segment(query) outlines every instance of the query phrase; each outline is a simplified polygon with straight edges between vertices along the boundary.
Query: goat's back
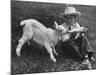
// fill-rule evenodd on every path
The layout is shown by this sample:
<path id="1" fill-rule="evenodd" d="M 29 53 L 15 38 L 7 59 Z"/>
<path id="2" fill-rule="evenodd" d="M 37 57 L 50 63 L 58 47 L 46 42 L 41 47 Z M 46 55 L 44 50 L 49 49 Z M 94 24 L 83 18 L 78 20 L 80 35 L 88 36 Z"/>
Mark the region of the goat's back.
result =
<path id="1" fill-rule="evenodd" d="M 20 25 L 24 25 L 23 29 L 23 33 L 32 33 L 32 35 L 34 31 L 34 33 L 37 32 L 35 33 L 42 32 L 40 33 L 44 32 L 43 33 L 47 31 L 47 29 L 43 24 L 38 21 L 34 19 L 29 19 L 21 21 Z"/>
<path id="2" fill-rule="evenodd" d="M 30 26 L 31 25 L 35 28 L 39 28 L 46 29 L 46 28 L 43 24 L 38 21 L 34 19 L 29 19 L 21 21 L 20 25 Z"/>
<path id="3" fill-rule="evenodd" d="M 32 39 L 38 43 L 42 45 L 43 45 L 44 41 L 48 41 L 48 42 L 54 38 L 54 33 L 52 32 L 54 32 L 51 28 L 47 28 L 41 23 L 36 20 L 32 19 L 27 19 L 29 20 L 25 20 L 20 23 L 26 24 L 25 25 L 23 29 L 23 35 L 24 35 L 30 39 Z"/>
<path id="4" fill-rule="evenodd" d="M 44 45 L 44 41 L 47 41 L 48 43 L 52 43 L 56 44 L 56 39 L 57 41 L 58 36 L 55 35 L 54 31 L 50 28 L 49 30 L 49 28 L 45 30 L 38 29 L 34 29 L 34 31 L 33 40 L 42 45 Z"/>

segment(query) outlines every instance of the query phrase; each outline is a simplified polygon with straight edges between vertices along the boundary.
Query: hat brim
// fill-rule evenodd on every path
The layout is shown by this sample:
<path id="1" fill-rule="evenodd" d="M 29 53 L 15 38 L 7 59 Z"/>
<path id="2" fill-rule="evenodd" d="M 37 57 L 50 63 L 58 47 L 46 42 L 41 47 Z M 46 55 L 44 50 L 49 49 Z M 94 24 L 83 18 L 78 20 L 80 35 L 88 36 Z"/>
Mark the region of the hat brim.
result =
<path id="1" fill-rule="evenodd" d="M 77 11 L 78 12 L 70 13 L 60 13 L 61 16 L 73 15 L 77 16 L 81 16 L 81 13 Z"/>

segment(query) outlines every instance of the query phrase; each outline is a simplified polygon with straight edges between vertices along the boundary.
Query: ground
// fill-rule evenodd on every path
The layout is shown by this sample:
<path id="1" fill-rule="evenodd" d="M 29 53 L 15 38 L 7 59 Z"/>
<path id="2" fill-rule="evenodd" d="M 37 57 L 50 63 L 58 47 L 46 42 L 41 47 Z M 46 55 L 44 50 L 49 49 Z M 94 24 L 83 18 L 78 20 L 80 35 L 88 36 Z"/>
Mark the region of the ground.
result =
<path id="1" fill-rule="evenodd" d="M 22 27 L 19 25 L 20 21 L 27 19 L 31 19 L 29 18 L 35 19 L 39 21 L 45 25 L 46 27 L 50 27 L 53 28 L 53 22 L 56 21 L 60 24 L 63 23 L 63 20 L 56 15 L 58 15 L 63 12 L 64 12 L 64 8 L 67 6 L 64 4 L 54 4 L 48 3 L 26 2 L 12 1 L 11 4 L 11 38 L 11 71 L 12 75 L 21 74 L 30 73 L 34 73 L 51 72 L 67 71 L 82 70 L 87 70 L 89 69 L 85 66 L 87 65 L 82 65 L 76 69 L 76 68 L 79 63 L 80 62 L 77 62 L 72 59 L 68 59 L 63 51 L 63 50 L 58 47 L 56 47 L 56 48 L 58 55 L 59 56 L 55 56 L 57 60 L 57 62 L 55 63 L 51 61 L 49 55 L 44 48 L 38 45 L 34 42 L 31 42 L 31 45 L 28 45 L 26 42 L 22 48 L 21 55 L 21 57 L 19 57 L 16 55 L 16 51 L 15 51 L 18 44 L 18 40 L 21 38 L 22 34 Z M 87 26 L 89 30 L 86 36 L 88 37 L 90 44 L 95 52 L 96 50 L 96 10 L 96 6 L 77 5 L 76 5 L 72 5 L 78 10 L 81 12 L 82 12 L 82 16 L 76 20 L 83 26 Z M 92 68 L 95 69 L 96 67 L 96 62 L 92 62 L 91 60 Z M 95 58 L 95 53 L 94 56 L 93 54 L 94 58 Z"/>

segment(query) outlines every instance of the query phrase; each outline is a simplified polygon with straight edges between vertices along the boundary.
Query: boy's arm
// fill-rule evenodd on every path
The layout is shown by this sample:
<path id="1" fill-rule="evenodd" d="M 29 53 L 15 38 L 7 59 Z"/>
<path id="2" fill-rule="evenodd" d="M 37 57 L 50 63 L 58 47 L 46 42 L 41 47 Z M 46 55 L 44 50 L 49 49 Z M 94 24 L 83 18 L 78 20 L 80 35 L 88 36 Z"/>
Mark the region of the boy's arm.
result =
<path id="1" fill-rule="evenodd" d="M 76 27 L 79 28 L 80 27 L 79 23 L 76 22 Z"/>
<path id="2" fill-rule="evenodd" d="M 79 36 L 80 38 L 80 33 L 77 33 L 75 37 L 76 40 Z M 79 28 L 80 27 L 79 23 L 76 22 L 76 27 Z"/>

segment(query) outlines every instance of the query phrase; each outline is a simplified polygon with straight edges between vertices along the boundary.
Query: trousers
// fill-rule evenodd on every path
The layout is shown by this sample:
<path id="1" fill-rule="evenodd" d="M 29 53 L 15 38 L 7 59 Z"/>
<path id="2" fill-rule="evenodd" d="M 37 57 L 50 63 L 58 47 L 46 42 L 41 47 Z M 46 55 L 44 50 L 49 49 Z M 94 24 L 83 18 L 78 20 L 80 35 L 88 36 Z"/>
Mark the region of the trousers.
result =
<path id="1" fill-rule="evenodd" d="M 85 36 L 81 36 L 76 39 L 72 40 L 70 39 L 64 42 L 62 42 L 62 49 L 67 56 L 69 58 L 73 58 L 77 60 L 83 61 L 84 60 L 86 55 L 87 55 L 90 60 L 94 52 L 93 49 L 91 49 L 88 43 L 87 37 Z"/>

